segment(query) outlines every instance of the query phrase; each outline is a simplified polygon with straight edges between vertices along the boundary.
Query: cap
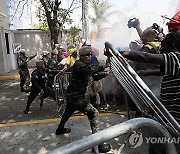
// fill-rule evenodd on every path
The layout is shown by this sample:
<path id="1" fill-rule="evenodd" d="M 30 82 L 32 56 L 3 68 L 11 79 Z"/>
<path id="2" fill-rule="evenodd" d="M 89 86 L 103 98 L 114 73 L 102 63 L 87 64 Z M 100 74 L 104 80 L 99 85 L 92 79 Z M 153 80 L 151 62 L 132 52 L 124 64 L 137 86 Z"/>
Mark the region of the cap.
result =
<path id="1" fill-rule="evenodd" d="M 63 49 L 63 46 L 59 44 L 55 44 L 55 47 L 58 48 Z"/>
<path id="2" fill-rule="evenodd" d="M 42 54 L 44 56 L 48 55 L 50 53 L 47 51 L 43 51 Z"/>
<path id="3" fill-rule="evenodd" d="M 168 23 L 165 24 L 167 25 L 169 30 L 173 29 L 180 28 L 180 11 L 176 13 L 171 19 Z"/>
<path id="4" fill-rule="evenodd" d="M 20 53 L 24 53 L 25 55 L 25 49 L 21 49 L 20 52 Z"/>
<path id="5" fill-rule="evenodd" d="M 40 60 L 36 62 L 36 67 L 39 68 L 44 66 L 44 62 L 41 60 Z"/>
<path id="6" fill-rule="evenodd" d="M 92 48 L 89 46 L 85 46 L 81 48 L 80 47 L 79 54 L 81 56 L 88 54 L 91 54 Z"/>
<path id="7" fill-rule="evenodd" d="M 59 47 L 60 44 L 55 44 L 55 47 Z"/>

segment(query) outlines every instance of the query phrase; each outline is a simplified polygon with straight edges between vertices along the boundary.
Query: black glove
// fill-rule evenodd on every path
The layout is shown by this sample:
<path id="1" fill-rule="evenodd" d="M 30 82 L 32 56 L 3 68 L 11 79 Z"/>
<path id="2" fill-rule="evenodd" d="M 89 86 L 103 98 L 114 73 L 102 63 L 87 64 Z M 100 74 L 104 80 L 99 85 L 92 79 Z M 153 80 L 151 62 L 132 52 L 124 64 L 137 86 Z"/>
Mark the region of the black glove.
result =
<path id="1" fill-rule="evenodd" d="M 132 27 L 136 28 L 136 26 L 140 24 L 139 19 L 135 18 L 133 18 L 129 20 L 127 25 L 129 29 L 130 28 Z"/>

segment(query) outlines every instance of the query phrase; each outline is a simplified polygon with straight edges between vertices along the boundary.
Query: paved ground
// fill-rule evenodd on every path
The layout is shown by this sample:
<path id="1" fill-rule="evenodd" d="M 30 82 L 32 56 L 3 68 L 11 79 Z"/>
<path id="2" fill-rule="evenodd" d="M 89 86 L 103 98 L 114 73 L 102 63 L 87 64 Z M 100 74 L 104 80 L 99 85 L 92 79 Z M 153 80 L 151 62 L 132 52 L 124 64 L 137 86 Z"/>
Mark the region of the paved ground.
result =
<path id="1" fill-rule="evenodd" d="M 73 116 L 68 122 L 66 126 L 72 128 L 72 133 L 64 135 L 56 136 L 54 132 L 59 122 L 59 117 L 52 118 L 56 113 L 56 103 L 49 99 L 46 100 L 41 111 L 39 108 L 39 97 L 33 102 L 30 109 L 30 113 L 26 115 L 22 114 L 25 108 L 28 94 L 20 92 L 18 74 L 17 76 L 17 71 L 15 71 L 0 77 L 0 114 L 1 112 L 0 121 L 0 143 L 1 154 L 42 154 L 50 151 L 54 149 L 82 138 L 91 134 L 89 124 L 87 118 L 83 116 Z M 122 111 L 121 114 L 105 113 L 100 113 L 100 130 L 101 130 L 119 123 L 128 119 L 124 116 Z M 112 149 L 110 153 L 118 153 L 118 149 L 124 142 L 128 140 L 129 134 L 125 134 L 119 138 L 114 139 L 109 142 L 112 146 Z M 148 145 L 144 144 L 140 147 L 136 149 L 133 149 L 127 144 L 126 148 L 123 149 L 122 154 L 147 154 Z M 92 151 L 90 150 L 83 153 L 89 153 Z"/>

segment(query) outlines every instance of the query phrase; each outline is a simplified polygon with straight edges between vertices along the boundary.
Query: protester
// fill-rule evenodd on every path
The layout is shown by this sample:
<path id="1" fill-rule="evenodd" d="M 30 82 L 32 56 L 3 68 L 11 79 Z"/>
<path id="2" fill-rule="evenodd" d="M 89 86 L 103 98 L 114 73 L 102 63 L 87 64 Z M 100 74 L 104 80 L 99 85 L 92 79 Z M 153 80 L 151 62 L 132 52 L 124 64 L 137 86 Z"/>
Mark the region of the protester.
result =
<path id="1" fill-rule="evenodd" d="M 21 92 L 26 92 L 26 90 L 24 88 L 25 82 L 27 85 L 25 86 L 29 86 L 30 82 L 29 83 L 30 77 L 30 75 L 27 64 L 29 61 L 35 57 L 36 57 L 37 53 L 35 55 L 28 57 L 26 55 L 25 49 L 21 49 L 19 55 L 17 59 L 18 66 L 19 68 L 20 82 Z"/>
<path id="2" fill-rule="evenodd" d="M 124 57 L 131 60 L 146 63 L 153 63 L 158 64 L 160 65 L 159 74 L 163 75 L 161 86 L 160 100 L 162 103 L 179 124 L 180 124 L 180 113 L 179 106 L 180 94 L 179 96 L 180 90 L 179 86 L 180 84 L 180 72 L 179 74 L 180 68 L 180 33 L 175 32 L 177 33 L 172 32 L 172 33 L 167 34 L 166 38 L 162 41 L 162 45 L 161 54 L 155 54 L 143 52 L 123 51 L 121 52 Z M 161 154 L 165 153 L 163 146 L 161 144 L 159 145 L 151 145 L 150 148 L 150 153 L 155 154 Z M 176 147 L 178 151 L 178 153 L 180 152 L 178 143 Z M 151 74 L 151 72 L 148 73 Z"/>
<path id="3" fill-rule="evenodd" d="M 32 72 L 31 76 L 31 80 L 32 84 L 30 96 L 29 94 L 28 98 L 27 105 L 24 111 L 24 114 L 27 114 L 29 111 L 30 106 L 33 101 L 38 95 L 40 93 L 43 91 L 44 95 L 46 95 L 52 97 L 55 101 L 55 95 L 54 90 L 47 86 L 46 85 L 47 75 L 46 70 L 44 66 L 44 62 L 41 60 L 36 62 L 36 66 L 37 68 Z"/>
<path id="4" fill-rule="evenodd" d="M 69 55 L 66 60 L 66 63 L 68 68 L 74 65 L 75 61 L 79 59 L 78 55 L 77 50 L 76 48 L 70 48 L 68 51 Z"/>
<path id="5" fill-rule="evenodd" d="M 58 67 L 59 70 L 64 71 L 67 69 L 67 65 L 66 60 L 67 62 L 67 57 L 69 56 L 68 52 L 62 52 L 61 57 L 62 60 L 59 62 Z"/>
<path id="6" fill-rule="evenodd" d="M 82 47 L 79 51 L 80 59 L 76 61 L 72 67 L 72 74 L 71 78 L 70 83 L 67 89 L 66 94 L 67 105 L 64 113 L 56 131 L 56 135 L 58 135 L 71 132 L 71 128 L 66 128 L 64 127 L 66 123 L 73 113 L 78 110 L 79 111 L 83 113 L 88 117 L 90 124 L 92 132 L 92 133 L 96 133 L 98 130 L 98 110 L 91 105 L 85 98 L 85 95 L 90 77 L 91 76 L 95 79 L 93 80 L 98 80 L 108 75 L 108 73 L 106 73 L 99 75 L 94 76 L 93 74 L 104 70 L 104 69 L 109 66 L 107 64 L 103 66 L 92 65 L 90 64 L 92 48 L 90 47 L 84 46 L 86 47 Z M 102 152 L 108 152 L 110 149 L 110 145 L 106 144 L 103 144 L 99 146 L 99 150 L 102 150 Z"/>
<path id="7" fill-rule="evenodd" d="M 180 32 L 180 11 L 176 13 L 170 20 L 167 24 L 169 32 Z"/>
<path id="8" fill-rule="evenodd" d="M 141 47 L 141 51 L 149 53 L 157 54 L 161 53 L 160 52 L 161 43 L 156 41 L 155 41 L 157 36 L 155 32 L 151 29 L 147 29 L 143 31 L 142 38 L 143 44 L 144 44 L 142 48 Z M 143 80 L 156 96 L 158 98 L 159 98 L 160 92 L 160 85 L 161 77 L 155 76 L 141 76 L 141 77 Z M 159 67 L 158 65 L 154 63 L 150 64 L 146 64 L 136 63 L 133 67 L 137 72 L 143 70 L 149 69 L 154 70 L 159 69 Z"/>
<path id="9" fill-rule="evenodd" d="M 158 25 L 157 23 L 153 23 L 152 26 L 151 26 L 146 29 L 152 29 L 157 35 L 156 37 L 157 41 L 162 41 L 164 39 L 165 35 L 163 31 L 163 28 Z M 139 19 L 135 18 L 133 18 L 129 20 L 127 25 L 128 25 L 129 28 L 134 27 L 137 31 L 140 38 L 141 39 L 142 39 L 143 31 L 140 26 L 140 22 Z"/>
<path id="10" fill-rule="evenodd" d="M 169 112 L 180 125 L 180 113 L 179 106 L 180 94 L 179 96 L 180 90 L 179 86 L 180 84 L 180 72 L 179 74 L 180 68 L 180 33 L 172 33 L 174 32 L 167 34 L 166 38 L 162 41 L 162 43 L 161 54 L 157 54 L 149 53 L 141 51 L 138 52 L 134 51 L 121 51 L 120 53 L 126 58 L 130 60 L 139 62 L 148 63 L 153 63 L 160 65 L 159 72 L 163 77 L 162 79 L 161 86 L 160 100 Z M 164 154 L 165 152 L 163 147 L 161 144 L 157 146 L 155 145 L 151 145 L 150 152 L 150 154 Z M 180 152 L 179 148 L 180 148 L 178 143 L 176 147 L 178 149 L 178 153 Z M 151 71 L 148 73 L 151 74 Z M 108 55 L 107 52 L 106 55 Z"/>

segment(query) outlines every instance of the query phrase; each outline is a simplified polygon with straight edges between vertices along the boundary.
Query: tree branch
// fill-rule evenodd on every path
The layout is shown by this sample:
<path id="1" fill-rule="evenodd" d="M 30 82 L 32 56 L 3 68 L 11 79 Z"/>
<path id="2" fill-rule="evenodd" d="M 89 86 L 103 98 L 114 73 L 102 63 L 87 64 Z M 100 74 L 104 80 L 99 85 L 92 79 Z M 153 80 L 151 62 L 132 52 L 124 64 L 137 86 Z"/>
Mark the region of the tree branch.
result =
<path id="1" fill-rule="evenodd" d="M 19 15 L 19 19 L 22 17 L 25 5 L 28 4 L 28 0 L 23 4 L 23 5 L 20 16 Z"/>
<path id="2" fill-rule="evenodd" d="M 12 17 L 11 21 L 13 21 L 16 14 L 18 10 L 21 3 L 25 1 L 24 0 L 20 0 L 22 1 L 19 1 L 15 11 L 13 16 Z"/>

